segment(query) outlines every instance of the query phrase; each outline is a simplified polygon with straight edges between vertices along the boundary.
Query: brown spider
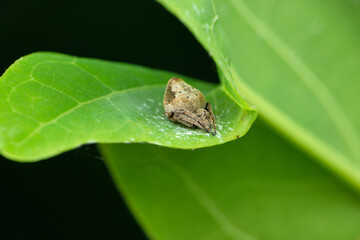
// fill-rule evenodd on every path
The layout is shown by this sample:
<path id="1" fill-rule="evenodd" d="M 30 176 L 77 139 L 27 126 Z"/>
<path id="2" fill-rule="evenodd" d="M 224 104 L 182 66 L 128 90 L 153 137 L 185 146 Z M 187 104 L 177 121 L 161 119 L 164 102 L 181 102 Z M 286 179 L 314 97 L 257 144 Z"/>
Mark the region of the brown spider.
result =
<path id="1" fill-rule="evenodd" d="M 211 104 L 207 102 L 203 94 L 198 90 L 189 85 L 179 78 L 174 77 L 169 80 L 166 88 L 163 102 L 165 111 L 165 116 L 167 116 L 170 120 L 179 122 L 189 127 L 197 127 L 204 130 L 209 133 L 215 136 L 216 134 L 216 127 L 215 120 L 213 112 L 211 108 Z M 214 127 L 214 131 L 212 133 L 212 126 Z"/>

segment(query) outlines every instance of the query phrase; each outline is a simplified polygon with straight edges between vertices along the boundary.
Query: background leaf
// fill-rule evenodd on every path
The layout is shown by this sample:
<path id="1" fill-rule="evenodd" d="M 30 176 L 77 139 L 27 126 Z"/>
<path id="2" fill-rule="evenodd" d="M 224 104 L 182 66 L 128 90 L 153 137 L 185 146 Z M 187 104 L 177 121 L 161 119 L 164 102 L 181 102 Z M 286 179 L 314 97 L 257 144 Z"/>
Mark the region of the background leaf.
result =
<path id="1" fill-rule="evenodd" d="M 358 196 L 351 191 L 330 174 L 263 124 L 257 121 L 247 135 L 238 141 L 219 146 L 191 151 L 171 149 L 143 144 L 119 145 L 100 145 L 114 179 L 127 201 L 130 207 L 150 237 L 157 239 L 357 239 L 360 235 L 360 202 Z"/>
<path id="2" fill-rule="evenodd" d="M 359 102 L 360 52 L 359 44 L 360 38 L 360 7 L 357 2 L 332 0 L 325 3 L 321 1 L 299 0 L 292 1 L 278 0 L 265 1 L 259 0 L 159 0 L 163 5 L 185 23 L 210 53 L 226 76 L 223 83 L 236 98 L 240 94 L 258 107 L 268 121 L 291 139 L 310 152 L 360 190 L 360 121 L 360 108 L 354 107 L 354 103 Z"/>
<path id="3" fill-rule="evenodd" d="M 0 147 L 1 151 L 6 157 L 17 160 L 31 161 L 51 156 L 86 143 L 101 142 L 105 143 L 124 142 L 147 142 L 177 148 L 194 148 L 210 146 L 226 142 L 243 135 L 249 128 L 256 117 L 256 110 L 240 108 L 221 87 L 176 74 L 132 65 L 108 62 L 99 60 L 79 58 L 53 53 L 36 53 L 21 59 L 11 66 L 2 77 L 0 83 Z M 219 133 L 214 137 L 198 129 L 190 129 L 167 120 L 163 113 L 162 99 L 167 81 L 174 76 L 178 76 L 199 89 L 206 95 L 208 101 L 212 103 L 216 117 Z M 248 105 L 244 102 L 242 106 Z"/>

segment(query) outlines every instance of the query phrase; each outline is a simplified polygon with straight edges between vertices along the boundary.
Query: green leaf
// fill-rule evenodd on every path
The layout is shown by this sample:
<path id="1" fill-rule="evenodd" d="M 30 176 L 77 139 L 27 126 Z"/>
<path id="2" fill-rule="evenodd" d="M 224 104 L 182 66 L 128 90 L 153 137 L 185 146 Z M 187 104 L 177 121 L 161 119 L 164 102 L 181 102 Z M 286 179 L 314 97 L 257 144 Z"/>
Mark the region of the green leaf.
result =
<path id="1" fill-rule="evenodd" d="M 360 47 L 360 5 L 355 1 L 345 1 L 333 0 L 324 2 L 319 0 L 267 0 L 157 0 L 162 4 L 185 24 L 212 55 L 225 76 L 223 83 L 235 98 L 240 94 L 257 106 L 266 119 L 281 132 L 318 158 L 323 163 L 347 180 L 360 190 L 360 108 L 356 105 L 360 100 L 360 67 Z"/>
<path id="2" fill-rule="evenodd" d="M 358 196 L 340 182 L 336 178 L 267 127 L 258 120 L 247 135 L 238 141 L 205 149 L 198 149 L 193 151 L 172 149 L 144 144 L 134 144 L 100 145 L 107 164 L 117 185 L 133 212 L 148 235 L 153 239 L 180 239 L 300 239 L 357 239 L 360 235 L 360 201 Z"/>
<path id="3" fill-rule="evenodd" d="M 258 113 L 244 102 L 239 107 L 239 101 L 233 101 L 222 87 L 198 81 L 178 74 L 121 63 L 116 63 L 92 59 L 80 58 L 54 53 L 35 53 L 20 59 L 9 68 L 1 78 L 0 83 L 0 150 L 3 155 L 14 160 L 25 161 L 32 161 L 48 157 L 73 148 L 85 143 L 99 142 L 104 143 L 133 142 L 146 142 L 171 147 L 188 149 L 211 146 L 229 141 L 245 134 L 255 119 Z M 169 121 L 163 114 L 162 100 L 167 82 L 172 76 L 179 76 L 192 85 L 201 90 L 212 104 L 218 127 L 218 134 L 214 137 L 199 129 L 191 129 Z"/>

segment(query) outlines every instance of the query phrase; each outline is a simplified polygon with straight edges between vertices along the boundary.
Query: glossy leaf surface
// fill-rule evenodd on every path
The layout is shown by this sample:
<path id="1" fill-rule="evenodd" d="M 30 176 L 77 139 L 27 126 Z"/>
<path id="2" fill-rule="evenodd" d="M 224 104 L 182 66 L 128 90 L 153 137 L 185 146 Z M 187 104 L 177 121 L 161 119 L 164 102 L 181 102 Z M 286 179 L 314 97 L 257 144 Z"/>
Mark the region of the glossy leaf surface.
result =
<path id="1" fill-rule="evenodd" d="M 357 239 L 360 235 L 360 198 L 340 181 L 267 127 L 257 120 L 249 133 L 239 140 L 222 145 L 192 151 L 172 149 L 145 144 L 100 145 L 115 181 L 141 225 L 152 239 L 276 239 Z"/>
<path id="2" fill-rule="evenodd" d="M 35 53 L 19 60 L 10 67 L 0 79 L 0 150 L 2 154 L 11 159 L 22 161 L 31 161 L 45 158 L 76 147 L 82 144 L 98 142 L 106 143 L 129 142 L 146 142 L 176 148 L 196 148 L 210 146 L 226 142 L 234 139 L 245 134 L 255 119 L 257 112 L 253 110 L 244 102 L 241 104 L 249 109 L 240 108 L 238 101 L 234 102 L 221 87 L 176 74 L 127 64 L 110 62 L 92 59 L 80 58 L 54 53 Z M 215 137 L 199 129 L 192 129 L 169 121 L 163 114 L 162 100 L 167 82 L 172 76 L 178 76 L 202 91 L 206 96 L 208 101 L 212 103 L 219 131 Z"/>
<path id="3" fill-rule="evenodd" d="M 241 95 L 254 104 L 269 122 L 286 135 L 360 190 L 360 108 L 356 106 L 360 99 L 359 91 L 360 87 L 360 47 L 360 4 L 356 1 L 331 0 L 326 2 L 318 0 L 296 0 L 290 1 L 280 0 L 159 0 L 166 8 L 177 16 L 193 33 L 214 58 L 226 77 L 223 83 L 233 95 Z"/>

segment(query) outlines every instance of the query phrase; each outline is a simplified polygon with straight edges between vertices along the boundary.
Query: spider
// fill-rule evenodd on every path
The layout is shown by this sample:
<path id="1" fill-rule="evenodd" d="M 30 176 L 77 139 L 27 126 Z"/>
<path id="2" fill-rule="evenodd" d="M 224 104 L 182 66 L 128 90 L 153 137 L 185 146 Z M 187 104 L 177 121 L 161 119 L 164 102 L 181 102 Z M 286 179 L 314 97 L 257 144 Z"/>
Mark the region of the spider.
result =
<path id="1" fill-rule="evenodd" d="M 211 104 L 207 102 L 203 94 L 198 90 L 189 85 L 179 78 L 174 77 L 169 80 L 165 91 L 163 103 L 164 104 L 165 114 L 170 120 L 178 122 L 186 126 L 191 127 L 197 127 L 206 131 L 214 136 L 216 135 L 216 127 L 215 120 L 213 112 L 211 108 Z M 212 126 L 215 129 L 212 132 Z"/>

